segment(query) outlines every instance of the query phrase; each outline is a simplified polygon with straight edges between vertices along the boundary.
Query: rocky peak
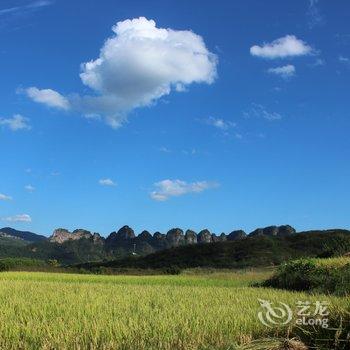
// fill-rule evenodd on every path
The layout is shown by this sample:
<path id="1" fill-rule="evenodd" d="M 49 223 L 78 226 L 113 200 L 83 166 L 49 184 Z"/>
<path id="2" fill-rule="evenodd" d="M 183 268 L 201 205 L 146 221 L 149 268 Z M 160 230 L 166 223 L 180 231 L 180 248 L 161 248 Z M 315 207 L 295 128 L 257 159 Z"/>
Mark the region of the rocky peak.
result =
<path id="1" fill-rule="evenodd" d="M 198 235 L 198 242 L 201 243 L 210 243 L 212 240 L 212 236 L 209 230 L 207 229 L 203 229 L 205 230 L 200 231 Z"/>
<path id="2" fill-rule="evenodd" d="M 146 230 L 142 231 L 138 236 L 138 239 L 144 241 L 151 241 L 153 238 L 151 234 Z"/>
<path id="3" fill-rule="evenodd" d="M 227 237 L 225 233 L 223 232 L 222 232 L 219 237 L 219 241 L 226 241 L 227 239 Z"/>
<path id="4" fill-rule="evenodd" d="M 116 232 L 115 231 L 110 234 L 107 239 L 109 241 L 121 241 L 128 240 L 136 237 L 135 236 L 133 229 L 126 225 L 125 225 Z"/>
<path id="5" fill-rule="evenodd" d="M 166 239 L 166 235 L 161 233 L 157 231 L 157 232 L 154 233 L 153 238 L 156 240 L 164 240 Z"/>
<path id="6" fill-rule="evenodd" d="M 196 232 L 195 232 L 192 230 L 188 229 L 187 231 L 186 229 L 185 236 L 185 240 L 187 244 L 193 244 L 197 243 L 197 236 Z"/>
<path id="7" fill-rule="evenodd" d="M 295 229 L 289 225 L 283 225 L 281 226 L 270 226 L 263 228 L 259 228 L 250 233 L 250 236 L 273 236 L 284 237 L 289 236 L 297 232 L 296 231 Z"/>
<path id="8" fill-rule="evenodd" d="M 174 229 L 169 230 L 166 235 L 166 238 L 170 245 L 173 246 L 177 246 L 183 243 L 185 238 L 184 237 L 183 230 L 182 230 L 178 228 L 174 228 Z"/>
<path id="9" fill-rule="evenodd" d="M 236 231 L 232 231 L 227 237 L 227 240 L 232 241 L 242 239 L 246 237 L 247 236 L 245 232 L 246 231 L 240 230 L 234 230 Z"/>
<path id="10" fill-rule="evenodd" d="M 49 239 L 50 242 L 58 243 L 61 244 L 67 241 L 72 240 L 78 240 L 82 238 L 91 239 L 93 236 L 90 231 L 89 231 L 82 229 L 78 229 L 71 232 L 66 229 L 60 228 L 55 230 L 54 231 L 52 235 Z"/>

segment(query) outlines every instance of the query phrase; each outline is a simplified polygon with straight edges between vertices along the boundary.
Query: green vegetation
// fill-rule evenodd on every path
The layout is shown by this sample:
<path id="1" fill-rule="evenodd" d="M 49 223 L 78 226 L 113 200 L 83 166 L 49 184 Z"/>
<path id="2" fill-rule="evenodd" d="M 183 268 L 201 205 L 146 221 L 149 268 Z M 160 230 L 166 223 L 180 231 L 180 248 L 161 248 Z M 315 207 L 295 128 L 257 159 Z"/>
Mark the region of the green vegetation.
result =
<path id="1" fill-rule="evenodd" d="M 0 243 L 0 258 L 13 257 L 23 257 L 48 261 L 50 259 L 55 259 L 60 264 L 68 265 L 85 263 L 93 261 L 100 263 L 84 266 L 88 269 L 100 266 L 112 268 L 129 267 L 147 269 L 170 269 L 174 270 L 196 267 L 231 268 L 241 268 L 251 266 L 276 266 L 288 260 L 309 257 L 331 257 L 341 255 L 350 251 L 350 232 L 346 230 L 329 230 L 325 231 L 311 231 L 293 234 L 285 237 L 267 236 L 251 236 L 241 239 L 223 242 L 190 244 L 164 250 L 168 245 L 155 245 L 151 247 L 151 243 L 143 242 L 140 236 L 133 239 L 115 239 L 112 246 L 108 239 L 105 243 L 102 239 L 86 238 L 75 240 L 69 240 L 60 244 L 36 237 L 36 242 L 31 243 L 26 240 L 14 239 L 10 242 L 5 238 L 5 244 Z M 16 234 L 33 239 L 33 234 L 18 231 Z M 131 243 L 135 241 L 138 258 L 131 256 L 135 245 Z"/>
<path id="2" fill-rule="evenodd" d="M 112 261 L 79 264 L 78 267 L 95 271 L 99 268 L 130 268 L 153 269 L 172 269 L 176 270 L 197 267 L 228 268 L 237 268 L 269 266 L 276 266 L 289 260 L 308 257 L 316 257 L 325 255 L 325 251 L 328 256 L 335 256 L 350 251 L 350 235 L 348 231 L 336 230 L 322 232 L 316 232 L 302 233 L 286 237 L 271 237 L 263 236 L 249 237 L 235 241 L 221 242 L 182 246 L 164 250 L 146 256 L 136 257 L 129 257 Z"/>
<path id="3" fill-rule="evenodd" d="M 35 259 L 23 258 L 3 258 L 5 259 L 0 259 L 0 271 L 18 270 L 21 269 L 25 268 L 32 269 L 34 268 L 47 266 L 47 265 L 44 261 Z"/>
<path id="4" fill-rule="evenodd" d="M 277 288 L 300 291 L 306 291 L 318 293 L 329 293 L 339 295 L 350 295 L 350 257 L 337 257 L 339 258 L 321 259 L 301 259 L 289 262 L 280 266 L 277 271 L 270 279 L 263 283 L 264 286 L 269 286 Z"/>
<path id="5" fill-rule="evenodd" d="M 39 350 L 49 349 L 68 350 L 83 349 L 126 350 L 130 349 L 149 350 L 161 349 L 182 350 L 209 349 L 214 350 L 243 349 L 237 345 L 245 345 L 244 349 L 283 349 L 277 345 L 282 343 L 276 340 L 250 342 L 255 339 L 273 337 L 300 336 L 304 342 L 315 345 L 315 339 L 341 337 L 340 333 L 333 330 L 325 331 L 312 327 L 304 332 L 299 327 L 283 326 L 271 329 L 259 322 L 257 315 L 259 308 L 258 298 L 277 302 L 282 301 L 292 306 L 299 300 L 319 301 L 319 296 L 310 296 L 303 293 L 261 288 L 248 287 L 254 282 L 261 281 L 271 275 L 269 270 L 256 271 L 252 270 L 232 272 L 223 271 L 209 272 L 197 268 L 176 276 L 114 276 L 59 274 L 34 272 L 4 272 L 0 274 L 0 348 L 10 350 Z M 322 296 L 322 300 L 330 301 L 331 326 L 339 326 L 339 317 L 343 316 L 343 323 L 347 320 L 350 307 L 350 299 Z M 331 349 L 330 342 L 322 342 L 323 349 Z"/>

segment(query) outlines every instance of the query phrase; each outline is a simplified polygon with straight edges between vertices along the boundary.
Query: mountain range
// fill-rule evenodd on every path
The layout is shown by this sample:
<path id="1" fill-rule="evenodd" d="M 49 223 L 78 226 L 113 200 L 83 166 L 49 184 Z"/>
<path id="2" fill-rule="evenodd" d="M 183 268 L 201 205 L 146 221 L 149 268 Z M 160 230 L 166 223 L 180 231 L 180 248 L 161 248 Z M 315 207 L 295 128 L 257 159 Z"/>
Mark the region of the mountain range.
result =
<path id="1" fill-rule="evenodd" d="M 107 261 L 135 256 L 140 257 L 160 252 L 178 248 L 182 248 L 189 252 L 202 251 L 204 246 L 209 247 L 219 247 L 230 246 L 230 243 L 235 242 L 237 247 L 241 245 L 249 252 L 249 244 L 257 241 L 263 250 L 264 242 L 275 242 L 279 244 L 300 235 L 294 228 L 288 225 L 259 228 L 248 234 L 242 230 L 235 230 L 227 234 L 223 233 L 216 235 L 205 229 L 197 233 L 192 230 L 183 231 L 179 228 L 174 228 L 165 233 L 156 232 L 152 234 L 145 230 L 138 235 L 128 226 L 124 226 L 117 231 L 113 231 L 105 238 L 98 234 L 82 229 L 77 229 L 72 232 L 62 228 L 56 229 L 51 236 L 47 237 L 30 232 L 17 230 L 7 227 L 0 230 L 0 257 L 25 257 L 45 260 L 54 259 L 63 264 L 72 264 L 96 261 Z M 338 230 L 324 231 L 328 236 Z M 350 231 L 342 230 L 342 234 Z M 323 231 L 313 231 L 319 233 Z M 250 242 L 246 247 L 246 242 Z"/>

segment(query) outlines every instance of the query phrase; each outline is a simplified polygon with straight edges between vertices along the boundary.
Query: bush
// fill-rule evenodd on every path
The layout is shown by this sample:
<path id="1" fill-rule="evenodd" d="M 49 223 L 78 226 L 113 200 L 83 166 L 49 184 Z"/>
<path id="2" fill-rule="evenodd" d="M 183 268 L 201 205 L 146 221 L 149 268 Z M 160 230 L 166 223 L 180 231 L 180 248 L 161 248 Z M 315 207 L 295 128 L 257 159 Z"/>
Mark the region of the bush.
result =
<path id="1" fill-rule="evenodd" d="M 346 295 L 350 293 L 350 260 L 332 259 L 323 260 L 321 259 L 300 259 L 281 265 L 277 271 L 269 280 L 266 281 L 261 285 L 266 286 L 290 290 L 316 292 L 323 293 L 328 293 L 340 295 Z"/>

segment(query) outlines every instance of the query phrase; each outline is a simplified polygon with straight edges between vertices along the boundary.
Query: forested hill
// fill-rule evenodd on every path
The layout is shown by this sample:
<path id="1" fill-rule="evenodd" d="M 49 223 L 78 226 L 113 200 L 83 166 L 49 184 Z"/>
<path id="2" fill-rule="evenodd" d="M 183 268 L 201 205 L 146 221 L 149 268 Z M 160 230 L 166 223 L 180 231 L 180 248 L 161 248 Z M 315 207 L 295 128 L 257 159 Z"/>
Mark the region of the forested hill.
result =
<path id="1" fill-rule="evenodd" d="M 278 265 L 287 260 L 303 257 L 327 257 L 343 255 L 350 252 L 350 231 L 344 230 L 328 230 L 326 231 L 318 231 L 302 232 L 294 235 L 282 237 L 270 236 L 250 236 L 236 241 L 216 242 L 209 244 L 203 244 L 182 246 L 164 250 L 142 257 L 130 257 L 107 262 L 82 264 L 77 266 L 85 269 L 108 268 L 149 268 L 153 269 L 164 268 L 184 268 L 203 267 L 226 268 L 237 268 L 255 266 L 269 266 Z"/>

